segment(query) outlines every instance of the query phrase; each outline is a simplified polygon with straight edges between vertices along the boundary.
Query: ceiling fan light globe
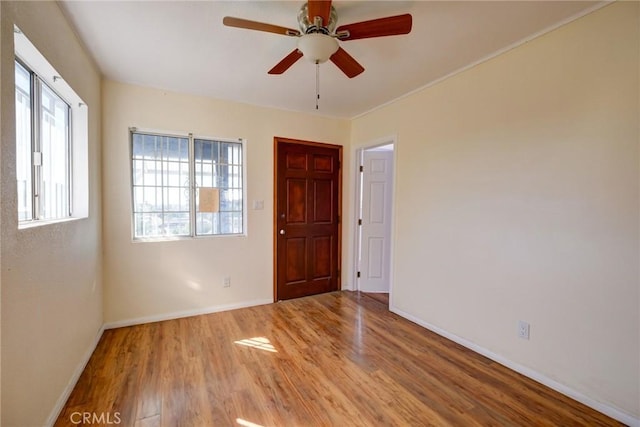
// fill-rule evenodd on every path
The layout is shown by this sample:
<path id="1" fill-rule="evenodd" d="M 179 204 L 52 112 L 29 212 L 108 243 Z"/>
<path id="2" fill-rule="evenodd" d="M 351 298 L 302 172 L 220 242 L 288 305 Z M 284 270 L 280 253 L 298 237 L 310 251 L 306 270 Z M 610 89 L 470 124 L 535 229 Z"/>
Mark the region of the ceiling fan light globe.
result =
<path id="1" fill-rule="evenodd" d="M 324 63 L 339 49 L 338 41 L 334 38 L 325 34 L 315 33 L 310 34 L 306 34 L 300 37 L 297 44 L 298 50 L 300 50 L 305 58 L 314 63 Z"/>

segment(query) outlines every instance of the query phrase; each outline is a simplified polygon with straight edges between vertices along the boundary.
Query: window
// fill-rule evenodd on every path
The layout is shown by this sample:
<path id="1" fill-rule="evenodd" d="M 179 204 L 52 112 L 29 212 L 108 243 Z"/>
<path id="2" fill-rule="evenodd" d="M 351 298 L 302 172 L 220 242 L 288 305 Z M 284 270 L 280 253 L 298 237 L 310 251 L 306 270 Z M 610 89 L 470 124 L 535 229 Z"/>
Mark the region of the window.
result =
<path id="1" fill-rule="evenodd" d="M 14 26 L 15 72 L 16 156 L 17 203 L 19 227 L 25 227 L 73 217 L 88 217 L 88 108 L 79 97 L 18 28 Z"/>
<path id="2" fill-rule="evenodd" d="M 16 166 L 18 193 L 18 215 L 20 221 L 35 220 L 49 220 L 69 217 L 71 213 L 70 198 L 70 106 L 42 81 L 35 73 L 16 60 L 15 64 L 16 84 Z"/>
<path id="3" fill-rule="evenodd" d="M 190 135 L 164 135 L 132 130 L 131 138 L 133 224 L 134 239 L 145 239 L 218 235 L 240 235 L 244 233 L 245 214 L 243 141 L 231 141 L 202 138 L 195 138 Z"/>

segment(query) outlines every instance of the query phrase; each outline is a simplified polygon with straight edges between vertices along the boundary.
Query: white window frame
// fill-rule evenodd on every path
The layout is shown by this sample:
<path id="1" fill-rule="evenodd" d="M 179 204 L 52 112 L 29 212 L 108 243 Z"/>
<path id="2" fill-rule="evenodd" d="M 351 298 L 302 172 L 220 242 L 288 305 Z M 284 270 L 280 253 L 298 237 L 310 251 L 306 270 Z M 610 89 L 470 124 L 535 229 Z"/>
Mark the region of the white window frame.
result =
<path id="1" fill-rule="evenodd" d="M 133 242 L 150 242 L 192 239 L 228 237 L 246 237 L 248 232 L 247 172 L 247 140 L 243 138 L 226 138 L 197 135 L 186 132 L 177 132 L 131 127 L 129 131 L 129 162 L 131 201 L 131 234 Z M 172 138 L 183 138 L 188 140 L 188 168 L 189 180 L 188 185 L 189 193 L 189 234 L 179 235 L 136 236 L 136 215 L 135 204 L 134 173 L 134 162 L 133 143 L 134 134 L 138 134 Z M 242 190 L 242 231 L 238 233 L 196 234 L 196 193 L 200 187 L 195 176 L 195 140 L 202 140 L 215 142 L 241 144 Z M 162 188 L 164 186 L 156 186 Z"/>
<path id="2" fill-rule="evenodd" d="M 71 217 L 73 208 L 72 191 L 72 140 L 71 133 L 72 125 L 71 108 L 68 102 L 52 88 L 33 70 L 17 56 L 14 62 L 29 74 L 30 96 L 30 118 L 31 136 L 30 140 L 31 160 L 30 164 L 31 186 L 30 198 L 31 212 L 30 218 L 21 219 L 22 222 L 63 220 Z M 43 204 L 44 184 L 45 180 L 43 171 L 45 159 L 44 155 L 42 131 L 44 125 L 42 115 L 43 110 L 42 93 L 47 90 L 59 98 L 66 107 L 66 129 L 64 154 L 65 160 L 64 168 L 66 200 L 62 215 L 47 218 L 43 218 L 44 208 Z M 51 198 L 51 193 L 46 195 Z"/>
<path id="3" fill-rule="evenodd" d="M 69 106 L 69 117 L 67 165 L 69 215 L 64 217 L 51 219 L 40 219 L 36 217 L 36 207 L 32 204 L 32 220 L 18 220 L 18 228 L 20 229 L 85 218 L 89 217 L 89 189 L 88 126 L 89 108 L 83 100 L 39 51 L 18 27 L 14 25 L 14 57 L 20 64 L 30 72 L 36 75 L 38 79 Z M 33 141 L 34 124 L 32 119 L 31 131 Z M 39 113 L 32 110 L 32 115 Z M 34 162 L 34 156 L 32 156 L 32 167 Z M 32 97 L 35 88 L 32 87 Z M 33 181 L 32 186 L 37 185 Z M 18 213 L 16 209 L 16 218 Z"/>

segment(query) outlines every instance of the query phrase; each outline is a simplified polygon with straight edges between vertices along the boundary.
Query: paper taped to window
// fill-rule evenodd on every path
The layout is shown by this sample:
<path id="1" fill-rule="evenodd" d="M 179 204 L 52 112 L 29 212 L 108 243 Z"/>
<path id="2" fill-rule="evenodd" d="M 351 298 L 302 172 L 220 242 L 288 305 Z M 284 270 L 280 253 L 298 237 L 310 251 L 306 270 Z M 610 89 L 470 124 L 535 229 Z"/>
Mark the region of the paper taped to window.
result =
<path id="1" fill-rule="evenodd" d="M 219 190 L 218 188 L 208 187 L 199 187 L 199 212 L 209 212 L 215 213 L 219 211 L 219 202 L 220 204 Z"/>

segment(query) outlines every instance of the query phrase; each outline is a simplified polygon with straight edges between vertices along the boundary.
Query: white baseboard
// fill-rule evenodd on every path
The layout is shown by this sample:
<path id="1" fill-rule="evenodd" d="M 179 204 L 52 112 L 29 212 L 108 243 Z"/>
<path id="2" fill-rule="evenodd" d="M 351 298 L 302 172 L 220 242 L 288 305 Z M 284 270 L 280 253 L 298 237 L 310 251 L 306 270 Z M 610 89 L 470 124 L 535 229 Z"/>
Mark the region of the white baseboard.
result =
<path id="1" fill-rule="evenodd" d="M 259 300 L 252 300 L 243 302 L 193 309 L 186 310 L 162 314 L 122 320 L 105 323 L 104 328 L 105 330 L 142 324 L 162 321 L 194 316 L 236 309 L 268 304 L 273 303 L 273 299 L 261 299 Z"/>
<path id="2" fill-rule="evenodd" d="M 74 371 L 67 385 L 60 396 L 46 421 L 45 426 L 53 426 L 64 407 L 69 397 L 95 350 L 102 336 L 105 329 L 102 325 L 96 335 L 92 344 L 85 353 L 81 361 Z"/>
<path id="3" fill-rule="evenodd" d="M 459 344 L 494 361 L 559 392 L 581 403 L 594 409 L 631 427 L 640 427 L 640 418 L 637 418 L 619 409 L 593 399 L 530 368 L 521 365 L 463 338 L 448 332 L 399 309 L 394 306 L 389 306 L 391 311 L 441 336 Z"/>

